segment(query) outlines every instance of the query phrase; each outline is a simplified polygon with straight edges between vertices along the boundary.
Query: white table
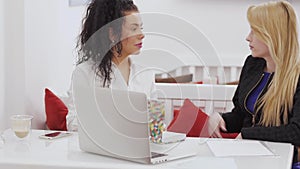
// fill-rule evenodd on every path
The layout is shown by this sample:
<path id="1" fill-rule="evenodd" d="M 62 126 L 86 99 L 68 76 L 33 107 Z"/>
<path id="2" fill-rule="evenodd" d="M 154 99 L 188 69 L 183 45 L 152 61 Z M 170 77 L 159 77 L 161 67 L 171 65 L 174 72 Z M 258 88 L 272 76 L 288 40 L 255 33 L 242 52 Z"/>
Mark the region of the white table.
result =
<path id="1" fill-rule="evenodd" d="M 87 153 L 80 150 L 78 143 L 78 136 L 76 132 L 71 136 L 50 141 L 39 139 L 38 136 L 50 131 L 38 130 L 33 130 L 29 138 L 25 140 L 19 140 L 14 136 L 12 131 L 9 129 L 4 132 L 5 143 L 4 146 L 0 147 L 0 169 L 35 169 L 39 168 L 46 169 L 75 169 L 94 169 L 98 168 L 113 169 L 127 169 L 131 168 L 135 169 L 148 168 L 172 169 L 181 168 L 185 169 L 192 168 L 203 168 L 207 169 L 222 168 L 230 168 L 229 164 L 233 164 L 237 166 L 238 169 L 290 169 L 292 160 L 293 146 L 290 144 L 265 142 L 270 149 L 277 155 L 275 156 L 265 156 L 243 157 L 220 158 L 214 157 L 206 143 L 200 144 L 196 147 L 199 152 L 197 156 L 154 165 L 141 164 L 123 160 Z M 186 138 L 200 142 L 202 138 Z"/>

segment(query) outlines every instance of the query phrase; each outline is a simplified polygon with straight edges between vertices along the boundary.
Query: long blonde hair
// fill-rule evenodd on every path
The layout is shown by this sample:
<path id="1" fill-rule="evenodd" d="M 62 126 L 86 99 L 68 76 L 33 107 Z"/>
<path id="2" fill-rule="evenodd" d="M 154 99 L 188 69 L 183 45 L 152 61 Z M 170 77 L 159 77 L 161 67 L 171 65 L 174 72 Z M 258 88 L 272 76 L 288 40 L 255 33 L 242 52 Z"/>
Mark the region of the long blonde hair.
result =
<path id="1" fill-rule="evenodd" d="M 259 100 L 256 111 L 262 110 L 262 115 L 259 123 L 265 126 L 278 126 L 282 124 L 281 119 L 284 125 L 288 123 L 288 112 L 293 108 L 293 97 L 295 93 L 300 73 L 299 62 L 299 48 L 297 24 L 297 17 L 291 4 L 286 1 L 278 1 L 274 2 L 270 2 L 255 6 L 249 7 L 247 14 L 248 20 L 253 31 L 256 37 L 263 41 L 268 46 L 270 54 L 276 65 L 274 76 L 269 85 L 269 88 L 265 95 Z M 281 117 L 283 112 L 283 119 Z"/>

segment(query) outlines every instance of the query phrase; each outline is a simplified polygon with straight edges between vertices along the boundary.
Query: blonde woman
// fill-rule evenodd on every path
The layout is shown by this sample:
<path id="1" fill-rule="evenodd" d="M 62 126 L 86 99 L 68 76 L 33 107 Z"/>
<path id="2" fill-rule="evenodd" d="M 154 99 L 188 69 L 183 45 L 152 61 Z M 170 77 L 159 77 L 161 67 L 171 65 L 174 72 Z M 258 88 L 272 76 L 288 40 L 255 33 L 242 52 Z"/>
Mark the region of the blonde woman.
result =
<path id="1" fill-rule="evenodd" d="M 277 1 L 249 7 L 247 15 L 251 30 L 246 39 L 249 43 L 251 54 L 245 61 L 240 78 L 240 82 L 233 98 L 234 107 L 231 112 L 223 114 L 218 126 L 212 137 L 220 137 L 220 131 L 235 132 L 241 133 L 236 138 L 253 139 L 280 142 L 286 142 L 291 143 L 296 147 L 300 145 L 300 84 L 299 80 L 300 70 L 299 45 L 297 27 L 297 18 L 294 10 L 290 3 L 286 1 Z M 297 149 L 295 148 L 294 161 L 297 162 Z"/>

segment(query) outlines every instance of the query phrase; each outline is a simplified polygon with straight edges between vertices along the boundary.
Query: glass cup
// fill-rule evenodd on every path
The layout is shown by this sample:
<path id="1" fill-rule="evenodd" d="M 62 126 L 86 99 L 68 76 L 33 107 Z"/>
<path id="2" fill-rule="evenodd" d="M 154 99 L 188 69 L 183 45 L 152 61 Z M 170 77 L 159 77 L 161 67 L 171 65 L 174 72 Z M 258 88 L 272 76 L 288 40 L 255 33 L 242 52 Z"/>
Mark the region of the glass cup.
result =
<path id="1" fill-rule="evenodd" d="M 31 121 L 33 117 L 34 116 L 26 115 L 14 115 L 10 117 L 11 121 L 11 126 L 12 130 L 18 138 L 22 139 L 26 138 L 29 134 L 31 130 Z"/>

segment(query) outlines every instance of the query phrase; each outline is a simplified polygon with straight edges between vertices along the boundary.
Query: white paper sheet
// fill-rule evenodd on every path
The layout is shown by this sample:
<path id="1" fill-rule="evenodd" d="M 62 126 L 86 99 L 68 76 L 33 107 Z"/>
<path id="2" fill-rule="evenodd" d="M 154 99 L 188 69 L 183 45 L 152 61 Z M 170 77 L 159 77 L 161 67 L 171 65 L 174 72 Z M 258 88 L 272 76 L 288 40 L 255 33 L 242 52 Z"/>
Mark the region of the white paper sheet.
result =
<path id="1" fill-rule="evenodd" d="M 275 154 L 269 150 L 266 146 L 259 141 L 251 140 L 232 140 L 216 139 L 214 140 L 208 140 L 207 143 L 209 147 L 215 156 L 218 157 L 238 156 L 270 156 Z"/>

